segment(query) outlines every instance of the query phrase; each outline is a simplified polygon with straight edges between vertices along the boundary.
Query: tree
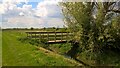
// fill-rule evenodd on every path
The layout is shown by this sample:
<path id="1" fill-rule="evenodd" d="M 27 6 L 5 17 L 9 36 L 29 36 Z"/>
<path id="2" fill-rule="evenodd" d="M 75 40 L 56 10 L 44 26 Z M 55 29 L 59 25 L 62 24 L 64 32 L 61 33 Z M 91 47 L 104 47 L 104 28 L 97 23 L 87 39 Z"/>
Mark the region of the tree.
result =
<path id="1" fill-rule="evenodd" d="M 33 30 L 35 28 L 31 27 L 30 29 Z"/>
<path id="2" fill-rule="evenodd" d="M 46 30 L 46 27 L 44 27 L 43 30 Z"/>
<path id="3" fill-rule="evenodd" d="M 57 29 L 54 27 L 52 27 L 52 29 Z"/>
<path id="4" fill-rule="evenodd" d="M 78 41 L 80 44 L 80 48 L 81 46 L 82 51 L 89 51 L 96 54 L 95 55 L 101 54 L 100 53 L 104 50 L 102 49 L 106 48 L 109 44 L 111 48 L 116 48 L 120 49 L 120 45 L 118 44 L 120 40 L 120 21 L 119 23 L 120 15 L 120 7 L 117 7 L 117 6 L 119 2 L 67 2 L 63 3 L 60 3 L 61 7 L 62 5 L 62 10 L 64 17 L 65 25 L 66 23 L 68 27 L 74 35 L 73 36 L 74 40 Z"/>

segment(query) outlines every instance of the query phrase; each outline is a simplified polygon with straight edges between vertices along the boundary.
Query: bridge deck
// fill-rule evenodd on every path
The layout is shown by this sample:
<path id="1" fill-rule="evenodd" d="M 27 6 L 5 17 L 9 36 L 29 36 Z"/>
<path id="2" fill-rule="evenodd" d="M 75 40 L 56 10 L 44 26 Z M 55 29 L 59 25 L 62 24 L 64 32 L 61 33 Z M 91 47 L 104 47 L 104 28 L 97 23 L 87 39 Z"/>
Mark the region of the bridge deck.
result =
<path id="1" fill-rule="evenodd" d="M 47 41 L 47 43 L 63 43 L 68 41 L 66 40 L 54 40 L 50 41 Z"/>

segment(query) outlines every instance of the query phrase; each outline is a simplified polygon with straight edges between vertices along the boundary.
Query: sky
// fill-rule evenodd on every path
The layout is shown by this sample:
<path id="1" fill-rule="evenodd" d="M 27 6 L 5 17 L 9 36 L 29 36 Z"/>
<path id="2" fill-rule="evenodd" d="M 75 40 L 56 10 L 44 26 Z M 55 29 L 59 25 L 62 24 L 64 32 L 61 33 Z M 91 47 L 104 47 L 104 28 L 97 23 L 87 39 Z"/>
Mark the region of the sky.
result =
<path id="1" fill-rule="evenodd" d="M 0 25 L 2 25 L 2 28 L 28 28 L 33 27 L 37 28 L 48 27 L 63 27 L 63 25 L 64 25 L 62 12 L 60 6 L 58 5 L 58 1 L 43 0 L 38 0 L 33 2 L 32 0 L 2 0 L 4 1 L 0 0 L 0 15 L 1 19 L 0 17 L 1 21 L 0 19 Z"/>
<path id="2" fill-rule="evenodd" d="M 59 5 L 58 2 L 59 1 L 59 2 L 63 0 L 1 0 L 0 1 L 0 26 L 2 26 L 2 28 L 28 28 L 33 27 L 37 28 L 48 27 L 63 27 L 63 25 L 65 25 L 63 21 L 64 15 L 63 17 L 62 12 L 60 6 L 57 5 Z M 74 1 L 76 0 L 65 0 L 66 1 Z M 80 1 L 83 2 L 83 0 L 77 0 L 76 1 Z M 90 0 L 86 0 L 88 1 Z M 103 0 L 105 1 L 107 0 Z"/>

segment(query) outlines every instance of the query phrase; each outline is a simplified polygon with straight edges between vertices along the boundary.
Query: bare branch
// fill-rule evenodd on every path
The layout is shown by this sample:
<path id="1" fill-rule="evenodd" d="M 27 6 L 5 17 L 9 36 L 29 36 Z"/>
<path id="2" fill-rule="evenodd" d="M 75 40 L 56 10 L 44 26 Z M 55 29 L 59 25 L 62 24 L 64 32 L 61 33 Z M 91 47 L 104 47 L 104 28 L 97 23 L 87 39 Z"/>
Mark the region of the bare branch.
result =
<path id="1" fill-rule="evenodd" d="M 95 4 L 95 7 L 99 9 L 100 8 L 97 2 L 93 3 Z"/>
<path id="2" fill-rule="evenodd" d="M 111 12 L 111 11 L 116 13 L 120 13 L 120 10 L 109 10 L 106 12 Z"/>
<path id="3" fill-rule="evenodd" d="M 113 10 L 116 5 L 116 3 L 115 3 L 111 6 L 110 10 Z"/>

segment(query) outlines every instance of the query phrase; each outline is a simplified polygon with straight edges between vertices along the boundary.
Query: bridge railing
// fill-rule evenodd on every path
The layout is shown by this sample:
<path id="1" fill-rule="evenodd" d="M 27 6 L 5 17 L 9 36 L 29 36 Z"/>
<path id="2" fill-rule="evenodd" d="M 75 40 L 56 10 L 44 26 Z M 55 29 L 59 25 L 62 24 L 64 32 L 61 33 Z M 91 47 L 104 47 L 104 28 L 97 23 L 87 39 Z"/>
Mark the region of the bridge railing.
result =
<path id="1" fill-rule="evenodd" d="M 26 32 L 27 36 L 27 38 L 39 39 L 43 39 L 49 41 L 55 41 L 56 43 L 57 40 L 66 41 L 70 39 L 72 35 L 72 33 L 68 32 L 58 32 L 54 31 L 56 32 Z"/>

